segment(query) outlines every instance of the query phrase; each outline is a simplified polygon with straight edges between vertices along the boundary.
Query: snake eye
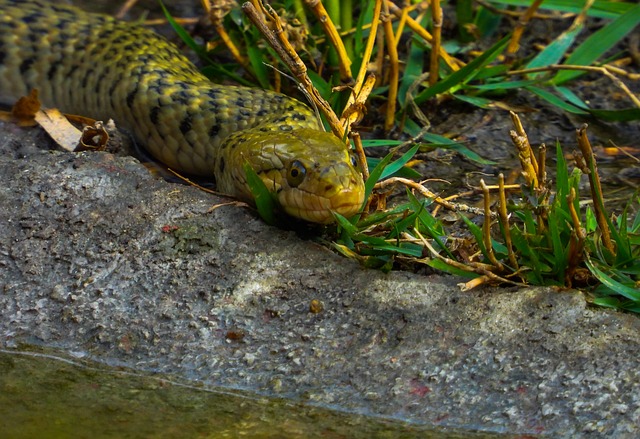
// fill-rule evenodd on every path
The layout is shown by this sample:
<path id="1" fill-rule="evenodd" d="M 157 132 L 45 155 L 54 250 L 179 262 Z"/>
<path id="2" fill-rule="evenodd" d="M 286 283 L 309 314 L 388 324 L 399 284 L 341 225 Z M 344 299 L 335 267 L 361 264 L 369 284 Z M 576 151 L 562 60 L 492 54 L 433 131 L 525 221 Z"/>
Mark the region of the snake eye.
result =
<path id="1" fill-rule="evenodd" d="M 354 153 L 350 153 L 350 161 L 353 167 L 356 168 L 357 168 L 358 165 L 357 158 Z"/>
<path id="2" fill-rule="evenodd" d="M 306 169 L 304 165 L 298 160 L 294 160 L 289 166 L 287 174 L 287 181 L 290 187 L 294 188 L 300 185 L 304 179 L 306 175 Z"/>

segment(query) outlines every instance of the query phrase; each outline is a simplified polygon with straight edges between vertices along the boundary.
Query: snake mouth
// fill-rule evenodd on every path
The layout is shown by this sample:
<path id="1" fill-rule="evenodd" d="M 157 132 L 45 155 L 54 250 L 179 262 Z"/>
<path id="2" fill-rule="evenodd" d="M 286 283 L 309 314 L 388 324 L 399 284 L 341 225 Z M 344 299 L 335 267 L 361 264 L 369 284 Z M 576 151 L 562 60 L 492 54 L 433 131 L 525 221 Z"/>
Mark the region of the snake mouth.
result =
<path id="1" fill-rule="evenodd" d="M 335 222 L 334 212 L 346 217 L 349 217 L 357 213 L 362 205 L 364 196 L 363 191 L 356 190 L 354 191 L 343 191 L 329 198 L 302 191 L 284 191 L 280 193 L 279 200 L 283 210 L 289 215 L 310 222 L 321 224 L 330 224 Z"/>

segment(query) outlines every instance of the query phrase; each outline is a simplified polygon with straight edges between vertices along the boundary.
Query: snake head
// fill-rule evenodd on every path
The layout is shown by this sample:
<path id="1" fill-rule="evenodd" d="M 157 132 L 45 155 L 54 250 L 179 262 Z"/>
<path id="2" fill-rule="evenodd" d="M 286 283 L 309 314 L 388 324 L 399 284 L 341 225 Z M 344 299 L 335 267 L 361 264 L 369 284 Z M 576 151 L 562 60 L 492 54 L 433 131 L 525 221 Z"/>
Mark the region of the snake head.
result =
<path id="1" fill-rule="evenodd" d="M 344 143 L 332 134 L 316 130 L 304 128 L 290 131 L 245 132 L 230 136 L 222 148 L 223 165 L 218 161 L 218 190 L 245 200 L 253 200 L 241 165 L 246 162 L 251 166 L 277 200 L 283 210 L 289 215 L 306 221 L 323 224 L 327 224 L 336 221 L 332 211 L 348 217 L 358 212 L 364 200 L 364 185 L 362 177 L 355 165 L 355 160 Z M 233 160 L 235 166 L 229 166 L 228 159 Z"/>

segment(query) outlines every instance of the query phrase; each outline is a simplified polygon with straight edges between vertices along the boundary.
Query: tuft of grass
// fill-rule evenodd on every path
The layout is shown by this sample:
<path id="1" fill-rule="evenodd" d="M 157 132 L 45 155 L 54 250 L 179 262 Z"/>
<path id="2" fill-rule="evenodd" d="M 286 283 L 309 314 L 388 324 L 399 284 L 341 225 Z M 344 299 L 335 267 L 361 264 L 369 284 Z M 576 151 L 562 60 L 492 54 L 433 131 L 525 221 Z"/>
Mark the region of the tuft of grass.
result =
<path id="1" fill-rule="evenodd" d="M 458 31 L 450 38 L 442 35 L 442 23 L 453 17 L 443 16 L 439 0 L 433 0 L 426 9 L 420 4 L 400 7 L 386 0 L 327 1 L 306 9 L 300 0 L 275 0 L 267 8 L 254 1 L 255 19 L 262 20 L 265 28 L 282 28 L 283 41 L 267 44 L 252 22 L 238 9 L 214 10 L 214 25 L 221 36 L 203 49 L 182 36 L 209 65 L 203 71 L 239 82 L 293 93 L 295 85 L 279 72 L 289 70 L 305 88 L 324 115 L 324 122 L 342 139 L 359 127 L 369 130 L 376 125 L 410 142 L 365 138 L 363 147 L 384 146 L 391 150 L 384 158 L 367 158 L 366 200 L 359 215 L 349 219 L 336 215 L 337 227 L 331 244 L 338 252 L 384 271 L 399 268 L 417 270 L 424 266 L 471 278 L 461 286 L 466 289 L 489 283 L 535 284 L 588 289 L 593 304 L 640 312 L 638 251 L 640 215 L 629 221 L 627 211 L 616 217 L 606 212 L 592 154 L 583 151 L 571 172 L 560 145 L 556 145 L 556 179 L 553 185 L 546 175 L 546 148 L 534 152 L 518 119 L 513 140 L 520 152 L 523 184 L 506 184 L 502 176 L 494 187 L 480 182 L 484 208 L 471 207 L 455 201 L 459 194 L 446 198 L 430 192 L 410 165 L 415 155 L 430 149 L 448 148 L 477 163 L 491 163 L 464 145 L 428 132 L 429 120 L 424 114 L 451 98 L 482 109 L 510 109 L 503 99 L 517 89 L 568 113 L 610 121 L 625 122 L 640 120 L 640 101 L 627 84 L 638 77 L 623 68 L 626 54 L 610 52 L 640 24 L 640 5 L 631 1 L 598 0 L 580 3 L 570 0 L 486 0 L 482 2 L 458 1 L 454 10 Z M 623 109 L 593 108 L 573 85 L 586 73 L 609 78 L 629 105 Z M 551 20 L 570 13 L 573 22 L 542 48 L 519 48 L 532 20 Z M 588 174 L 593 208 L 581 209 L 579 180 Z M 388 208 L 385 195 L 396 186 L 405 186 L 405 199 Z M 464 227 L 451 231 L 438 213 L 442 210 L 455 213 Z M 603 27 L 586 39 L 581 39 L 590 16 L 603 20 Z M 256 182 L 256 196 L 263 211 L 274 210 Z M 235 60 L 224 63 L 209 62 L 228 50 Z M 578 142 L 582 146 L 588 142 L 584 128 Z"/>

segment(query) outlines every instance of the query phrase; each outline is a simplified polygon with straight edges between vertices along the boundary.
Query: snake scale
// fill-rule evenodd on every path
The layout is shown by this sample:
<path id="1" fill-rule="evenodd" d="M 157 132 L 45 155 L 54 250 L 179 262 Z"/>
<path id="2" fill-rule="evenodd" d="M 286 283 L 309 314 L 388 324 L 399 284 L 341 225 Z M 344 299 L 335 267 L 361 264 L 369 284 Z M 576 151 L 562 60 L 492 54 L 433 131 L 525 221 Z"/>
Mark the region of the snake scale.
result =
<path id="1" fill-rule="evenodd" d="M 296 100 L 275 92 L 245 87 L 213 84 L 171 43 L 147 28 L 48 1 L 32 0 L 0 0 L 0 99 L 6 102 L 28 94 L 31 89 L 38 88 L 42 102 L 68 113 L 82 114 L 100 120 L 114 119 L 120 127 L 127 129 L 155 157 L 170 167 L 189 174 L 214 177 L 218 191 L 251 202 L 252 196 L 247 184 L 243 164 L 248 162 L 271 191 L 287 214 L 310 222 L 329 223 L 333 221 L 332 211 L 347 216 L 354 214 L 363 202 L 364 191 L 362 179 L 346 146 L 335 135 L 322 131 L 313 110 Z"/>

